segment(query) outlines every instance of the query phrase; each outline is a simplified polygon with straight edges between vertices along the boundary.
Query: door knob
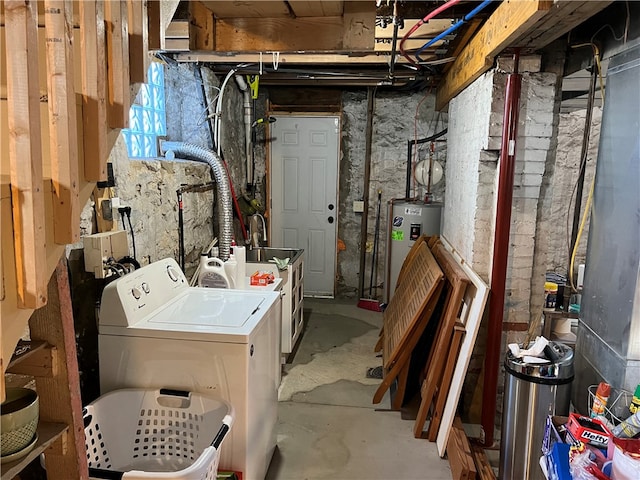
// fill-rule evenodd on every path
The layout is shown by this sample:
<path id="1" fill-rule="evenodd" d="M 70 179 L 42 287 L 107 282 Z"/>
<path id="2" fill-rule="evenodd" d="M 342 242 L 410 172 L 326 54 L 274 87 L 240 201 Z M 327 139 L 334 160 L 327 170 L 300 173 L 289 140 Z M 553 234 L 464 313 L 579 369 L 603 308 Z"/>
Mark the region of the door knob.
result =
<path id="1" fill-rule="evenodd" d="M 329 204 L 328 207 L 329 210 L 333 210 L 334 209 L 334 205 L 333 204 Z"/>
<path id="2" fill-rule="evenodd" d="M 328 219 L 328 221 L 331 225 L 334 221 L 334 217 L 333 216 L 329 216 Z"/>

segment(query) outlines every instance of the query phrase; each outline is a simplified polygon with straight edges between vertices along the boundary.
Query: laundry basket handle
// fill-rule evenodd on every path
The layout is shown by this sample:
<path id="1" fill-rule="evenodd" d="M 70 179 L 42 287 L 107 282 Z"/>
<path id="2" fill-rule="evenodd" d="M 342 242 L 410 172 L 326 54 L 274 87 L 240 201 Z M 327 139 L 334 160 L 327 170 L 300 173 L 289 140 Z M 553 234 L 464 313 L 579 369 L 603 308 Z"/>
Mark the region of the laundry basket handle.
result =
<path id="1" fill-rule="evenodd" d="M 156 401 L 160 406 L 175 408 L 188 408 L 191 404 L 191 392 L 187 391 L 167 388 L 161 388 L 158 392 Z"/>
<path id="2" fill-rule="evenodd" d="M 89 467 L 89 477 L 91 478 L 109 480 L 120 480 L 124 477 L 124 472 L 93 468 Z"/>
<path id="3" fill-rule="evenodd" d="M 230 415 L 225 415 L 222 424 L 213 441 L 211 445 L 217 450 L 218 450 L 222 442 L 225 438 L 230 429 L 233 422 L 233 417 Z"/>

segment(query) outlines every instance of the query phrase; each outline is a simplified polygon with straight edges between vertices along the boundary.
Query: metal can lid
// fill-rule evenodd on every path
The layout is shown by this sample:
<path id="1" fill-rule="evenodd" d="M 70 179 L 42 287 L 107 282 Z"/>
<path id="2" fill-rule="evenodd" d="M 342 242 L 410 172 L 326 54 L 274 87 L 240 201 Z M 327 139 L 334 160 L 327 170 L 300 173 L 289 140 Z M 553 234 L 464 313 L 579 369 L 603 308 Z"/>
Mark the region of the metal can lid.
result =
<path id="1" fill-rule="evenodd" d="M 556 384 L 568 383 L 574 378 L 574 353 L 572 348 L 560 342 L 550 341 L 549 345 L 556 354 L 557 359 L 548 363 L 526 363 L 523 358 L 517 358 L 508 350 L 505 360 L 505 368 L 507 372 L 518 377 L 535 383 Z"/>

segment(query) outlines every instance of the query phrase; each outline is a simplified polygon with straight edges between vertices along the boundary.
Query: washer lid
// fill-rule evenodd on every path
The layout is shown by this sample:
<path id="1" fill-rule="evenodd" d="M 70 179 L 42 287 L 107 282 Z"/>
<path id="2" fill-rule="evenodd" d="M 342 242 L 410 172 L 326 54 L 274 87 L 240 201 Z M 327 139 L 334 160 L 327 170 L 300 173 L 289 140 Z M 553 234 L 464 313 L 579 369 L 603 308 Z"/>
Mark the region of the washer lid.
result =
<path id="1" fill-rule="evenodd" d="M 250 337 L 260 324 L 266 319 L 265 315 L 280 297 L 279 292 L 252 292 L 224 289 L 202 288 L 188 288 L 182 295 L 134 324 L 124 328 L 105 326 L 101 327 L 100 333 L 105 334 L 157 338 L 166 338 L 234 343 L 247 343 Z"/>
<path id="2" fill-rule="evenodd" d="M 232 290 L 200 288 L 196 291 L 190 291 L 155 314 L 151 316 L 147 320 L 149 324 L 156 324 L 160 329 L 162 324 L 167 328 L 174 324 L 213 327 L 239 328 L 245 325 L 265 301 L 264 296 L 244 293 L 238 293 Z"/>

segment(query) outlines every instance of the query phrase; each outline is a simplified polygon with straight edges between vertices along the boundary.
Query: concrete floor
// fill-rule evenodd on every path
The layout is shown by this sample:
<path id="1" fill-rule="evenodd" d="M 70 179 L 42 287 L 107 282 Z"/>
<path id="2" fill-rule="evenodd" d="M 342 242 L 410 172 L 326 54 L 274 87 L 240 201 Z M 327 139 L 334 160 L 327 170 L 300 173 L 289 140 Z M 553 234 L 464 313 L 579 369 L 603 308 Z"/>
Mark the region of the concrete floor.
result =
<path id="1" fill-rule="evenodd" d="M 390 411 L 389 392 L 379 405 L 372 404 L 372 398 L 381 380 L 366 378 L 367 369 L 381 364 L 381 360 L 373 351 L 382 323 L 382 314 L 357 308 L 357 301 L 346 301 L 305 298 L 304 305 L 307 325 L 296 352 L 284 367 L 280 395 L 277 447 L 266 480 L 358 480 L 423 479 L 436 480 L 452 478 L 448 460 L 439 458 L 435 443 L 413 437 L 413 420 L 410 412 Z"/>

